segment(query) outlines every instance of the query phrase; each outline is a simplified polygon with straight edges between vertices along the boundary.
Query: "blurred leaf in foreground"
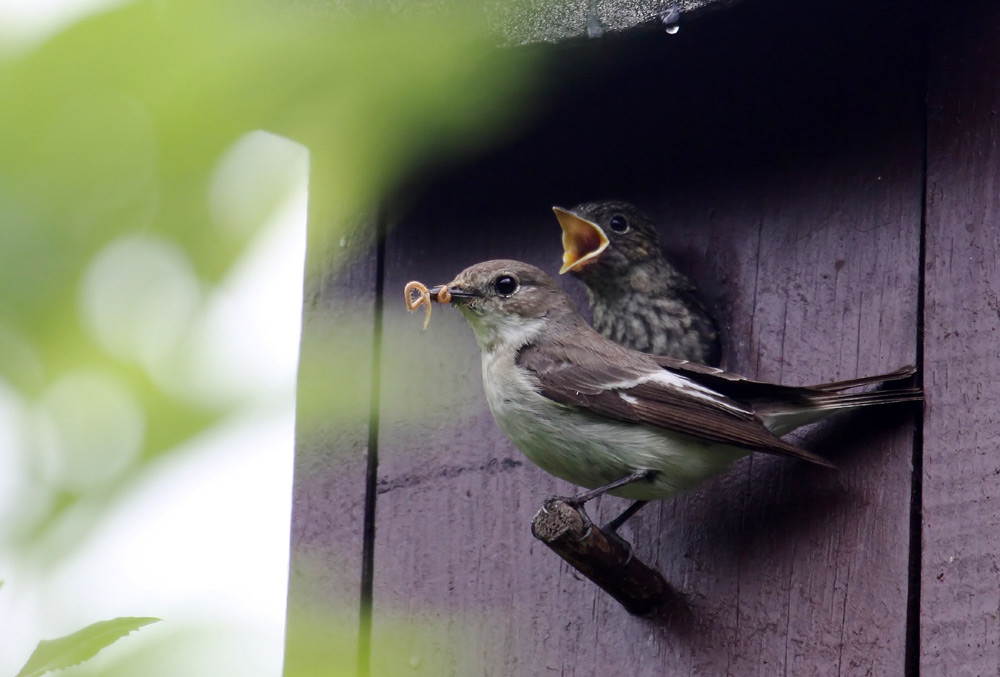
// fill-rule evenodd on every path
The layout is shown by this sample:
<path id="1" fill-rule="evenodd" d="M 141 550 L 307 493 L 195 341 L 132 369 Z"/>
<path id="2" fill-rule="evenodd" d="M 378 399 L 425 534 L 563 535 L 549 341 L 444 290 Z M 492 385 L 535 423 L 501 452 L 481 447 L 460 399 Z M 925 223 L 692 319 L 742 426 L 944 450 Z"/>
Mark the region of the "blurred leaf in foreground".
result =
<path id="1" fill-rule="evenodd" d="M 71 667 L 90 659 L 100 651 L 121 638 L 142 627 L 161 620 L 153 618 L 120 617 L 111 620 L 97 622 L 69 635 L 53 640 L 41 640 L 27 662 L 15 677 L 39 677 L 48 672 Z"/>
<path id="2" fill-rule="evenodd" d="M 0 285 L 0 377 L 18 390 L 30 419 L 21 453 L 29 472 L 18 519 L 7 523 L 23 548 L 35 543 L 82 501 L 109 504 L 146 464 L 235 412 L 244 402 L 206 398 L 204 383 L 183 376 L 209 295 L 288 193 L 290 171 L 305 147 L 310 161 L 310 263 L 317 263 L 352 215 L 366 209 L 410 173 L 495 142 L 527 110 L 523 102 L 535 79 L 530 55 L 522 50 L 494 50 L 480 18 L 462 9 L 389 15 L 359 4 L 349 11 L 297 11 L 294 4 L 224 0 L 142 0 L 82 21 L 30 53 L 0 60 Z M 358 413 L 350 401 L 344 411 L 328 410 L 330 417 Z"/>

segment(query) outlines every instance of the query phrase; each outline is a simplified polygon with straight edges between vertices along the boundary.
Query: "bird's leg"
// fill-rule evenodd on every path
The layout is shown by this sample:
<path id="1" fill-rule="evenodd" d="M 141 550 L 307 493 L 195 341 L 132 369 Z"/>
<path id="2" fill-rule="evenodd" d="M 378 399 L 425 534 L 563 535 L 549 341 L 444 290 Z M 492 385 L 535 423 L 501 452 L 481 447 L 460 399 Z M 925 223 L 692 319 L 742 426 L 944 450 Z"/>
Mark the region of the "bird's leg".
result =
<path id="1" fill-rule="evenodd" d="M 613 532 L 617 532 L 617 529 L 648 503 L 648 501 L 642 500 L 635 501 L 619 515 L 605 525 L 605 528 Z"/>
<path id="2" fill-rule="evenodd" d="M 635 501 L 619 515 L 604 526 L 603 529 L 607 537 L 617 540 L 628 552 L 628 557 L 626 564 L 632 559 L 633 551 L 631 544 L 618 534 L 617 529 L 649 502 L 642 499 Z"/>
<path id="3" fill-rule="evenodd" d="M 639 469 L 620 479 L 573 497 L 567 497 L 560 499 L 580 512 L 585 525 L 588 529 L 592 523 L 584 508 L 586 503 L 611 490 L 639 481 L 649 479 L 654 475 L 656 471 L 647 469 Z M 612 532 L 646 503 L 638 500 L 610 523 Z"/>
<path id="4" fill-rule="evenodd" d="M 611 490 L 639 481 L 649 479 L 654 475 L 656 471 L 647 469 L 639 469 L 620 479 L 565 500 L 569 504 L 576 508 L 580 507 L 591 500 L 606 493 Z M 624 518 L 627 519 L 631 513 Z"/>

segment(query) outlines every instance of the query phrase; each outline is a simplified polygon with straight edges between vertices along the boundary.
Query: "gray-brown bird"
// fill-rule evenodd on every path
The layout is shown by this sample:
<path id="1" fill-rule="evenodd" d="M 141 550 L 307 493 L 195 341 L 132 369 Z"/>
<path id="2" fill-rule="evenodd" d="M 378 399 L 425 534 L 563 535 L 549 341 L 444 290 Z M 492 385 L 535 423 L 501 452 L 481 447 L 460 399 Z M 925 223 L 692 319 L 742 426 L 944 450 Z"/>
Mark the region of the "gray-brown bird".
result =
<path id="1" fill-rule="evenodd" d="M 592 312 L 594 328 L 605 336 L 620 344 L 639 351 L 718 366 L 722 358 L 718 326 L 699 296 L 695 285 L 664 255 L 655 224 L 635 206 L 624 202 L 606 201 L 581 204 L 570 210 L 553 207 L 562 230 L 564 252 L 561 273 L 571 273 L 586 285 Z"/>
<path id="2" fill-rule="evenodd" d="M 841 411 L 921 399 L 921 391 L 911 388 L 844 394 L 843 389 L 907 378 L 916 371 L 909 367 L 887 374 L 809 387 L 791 387 L 754 381 L 706 366 L 645 354 L 617 344 L 593 330 L 553 279 L 535 266 L 512 260 L 494 260 L 470 266 L 447 284 L 429 290 L 431 300 L 453 304 L 469 322 L 481 350 L 483 382 L 488 406 L 502 431 L 529 459 L 549 473 L 590 490 L 570 500 L 576 507 L 605 492 L 639 501 L 611 524 L 614 529 L 647 500 L 670 497 L 720 472 L 736 459 L 755 451 L 792 457 L 827 466 L 826 460 L 779 438 L 783 434 Z"/>

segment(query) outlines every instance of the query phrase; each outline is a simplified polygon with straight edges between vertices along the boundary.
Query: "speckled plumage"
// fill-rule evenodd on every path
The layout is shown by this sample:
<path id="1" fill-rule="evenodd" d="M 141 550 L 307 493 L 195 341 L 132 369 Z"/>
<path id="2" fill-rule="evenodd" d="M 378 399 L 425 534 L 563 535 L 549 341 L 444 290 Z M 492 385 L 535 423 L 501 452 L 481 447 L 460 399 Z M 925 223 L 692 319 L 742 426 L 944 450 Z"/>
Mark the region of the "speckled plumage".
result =
<path id="1" fill-rule="evenodd" d="M 582 204 L 570 211 L 600 226 L 611 243 L 598 257 L 570 272 L 586 284 L 592 312 L 594 328 L 606 337 L 635 350 L 716 366 L 721 362 L 720 336 L 717 326 L 693 284 L 663 253 L 656 228 L 650 219 L 630 203 L 609 201 Z M 629 228 L 624 234 L 616 232 L 608 225 L 615 215 L 626 217 Z"/>

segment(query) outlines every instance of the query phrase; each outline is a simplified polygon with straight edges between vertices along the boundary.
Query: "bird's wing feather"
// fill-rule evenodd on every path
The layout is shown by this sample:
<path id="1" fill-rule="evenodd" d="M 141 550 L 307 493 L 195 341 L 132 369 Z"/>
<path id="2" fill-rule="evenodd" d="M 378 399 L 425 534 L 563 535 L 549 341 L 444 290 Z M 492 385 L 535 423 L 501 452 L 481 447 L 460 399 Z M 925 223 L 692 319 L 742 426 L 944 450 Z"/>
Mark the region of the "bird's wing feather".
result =
<path id="1" fill-rule="evenodd" d="M 584 354 L 567 346 L 548 344 L 543 352 L 530 344 L 518 354 L 518 365 L 531 373 L 537 381 L 540 394 L 558 403 L 580 408 L 594 415 L 625 422 L 649 425 L 680 433 L 704 442 L 730 445 L 750 450 L 794 457 L 830 467 L 826 460 L 782 440 L 771 433 L 752 410 L 681 375 L 659 370 L 655 363 L 638 353 L 613 350 L 614 355 L 603 355 L 590 351 Z"/>
<path id="2" fill-rule="evenodd" d="M 665 356 L 650 356 L 661 368 L 684 376 L 729 397 L 757 404 L 766 402 L 768 406 L 781 405 L 817 405 L 829 394 L 852 388 L 906 379 L 915 373 L 915 366 L 906 366 L 889 373 L 807 386 L 789 386 L 754 380 L 716 368 Z"/>

